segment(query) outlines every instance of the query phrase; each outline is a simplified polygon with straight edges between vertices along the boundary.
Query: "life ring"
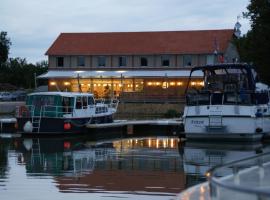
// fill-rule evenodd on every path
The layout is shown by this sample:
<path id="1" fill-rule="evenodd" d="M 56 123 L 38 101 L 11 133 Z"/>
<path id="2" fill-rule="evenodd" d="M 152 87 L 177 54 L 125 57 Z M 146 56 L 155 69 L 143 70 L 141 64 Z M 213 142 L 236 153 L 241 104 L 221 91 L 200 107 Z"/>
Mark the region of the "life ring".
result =
<path id="1" fill-rule="evenodd" d="M 26 106 L 20 106 L 19 109 L 19 116 L 24 117 L 28 116 L 29 112 Z"/>

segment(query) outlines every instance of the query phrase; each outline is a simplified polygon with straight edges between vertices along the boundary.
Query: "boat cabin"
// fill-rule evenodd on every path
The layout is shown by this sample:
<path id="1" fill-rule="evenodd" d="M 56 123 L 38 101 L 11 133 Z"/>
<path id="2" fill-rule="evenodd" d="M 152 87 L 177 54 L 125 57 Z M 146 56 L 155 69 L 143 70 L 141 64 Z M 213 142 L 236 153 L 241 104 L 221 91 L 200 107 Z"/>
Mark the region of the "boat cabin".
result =
<path id="1" fill-rule="evenodd" d="M 31 115 L 37 116 L 41 115 L 44 117 L 63 117 L 69 115 L 81 117 L 89 115 L 89 112 L 100 112 L 100 108 L 96 111 L 94 107 L 95 101 L 93 94 L 85 93 L 51 92 L 41 93 L 33 93 L 28 96 L 26 100 L 26 105 L 30 111 Z M 100 107 L 103 108 L 103 112 L 105 112 L 104 107 Z"/>

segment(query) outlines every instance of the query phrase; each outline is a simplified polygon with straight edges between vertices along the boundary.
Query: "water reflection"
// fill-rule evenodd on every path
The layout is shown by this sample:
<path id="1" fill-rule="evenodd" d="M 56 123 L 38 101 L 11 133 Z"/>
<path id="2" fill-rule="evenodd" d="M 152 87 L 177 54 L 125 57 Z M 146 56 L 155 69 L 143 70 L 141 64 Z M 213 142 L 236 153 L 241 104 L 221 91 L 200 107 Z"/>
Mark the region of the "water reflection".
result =
<path id="1" fill-rule="evenodd" d="M 215 166 L 220 165 L 236 160 L 247 157 L 252 156 L 256 154 L 268 151 L 268 147 L 259 142 L 253 143 L 240 143 L 236 142 L 232 143 L 227 143 L 221 142 L 223 143 L 199 142 L 186 142 L 184 149 L 183 147 L 184 155 L 184 170 L 187 176 L 187 187 L 194 185 L 200 182 L 206 181 L 205 173 L 211 168 Z M 222 176 L 229 173 L 224 171 L 220 176 Z"/>
<path id="2" fill-rule="evenodd" d="M 22 196 L 22 199 L 63 199 L 114 199 L 124 198 L 135 199 L 173 199 L 175 195 L 190 186 L 205 180 L 204 174 L 210 167 L 236 159 L 256 154 L 263 151 L 267 151 L 268 147 L 258 143 L 248 145 L 236 143 L 230 144 L 218 144 L 191 142 L 181 142 L 177 137 L 142 137 L 138 138 L 129 138 L 100 141 L 92 141 L 87 138 L 34 138 L 10 139 L 0 140 L 0 199 L 17 199 L 18 195 Z"/>

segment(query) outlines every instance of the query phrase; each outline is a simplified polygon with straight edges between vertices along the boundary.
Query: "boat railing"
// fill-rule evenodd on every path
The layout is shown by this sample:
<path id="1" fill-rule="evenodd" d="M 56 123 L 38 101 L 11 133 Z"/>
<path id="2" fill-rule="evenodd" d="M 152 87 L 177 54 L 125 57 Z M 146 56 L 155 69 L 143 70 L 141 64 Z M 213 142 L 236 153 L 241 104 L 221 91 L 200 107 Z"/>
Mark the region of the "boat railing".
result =
<path id="1" fill-rule="evenodd" d="M 241 105 L 262 104 L 266 104 L 269 102 L 269 98 L 267 93 L 263 92 L 257 92 L 251 91 L 245 90 L 247 91 L 222 92 L 218 91 L 214 92 L 210 91 L 198 91 L 190 93 L 187 93 L 186 98 L 187 105 L 191 105 L 189 106 L 196 105 L 223 105 L 221 104 L 228 105 Z"/>
<path id="2" fill-rule="evenodd" d="M 98 104 L 104 104 L 105 103 L 105 99 L 103 98 L 97 98 L 99 99 L 95 99 L 95 103 Z"/>
<path id="3" fill-rule="evenodd" d="M 40 109 L 41 115 L 43 117 L 63 117 L 64 115 L 71 114 L 72 116 L 73 112 L 73 107 L 71 106 L 57 106 L 46 105 L 42 106 L 42 109 Z"/>
<path id="4" fill-rule="evenodd" d="M 16 106 L 15 113 L 15 117 L 30 117 L 32 116 L 35 109 L 35 106 L 31 105 L 19 105 L 21 106 Z"/>
<path id="5" fill-rule="evenodd" d="M 111 99 L 108 105 L 108 107 L 112 109 L 117 110 L 119 102 L 119 100 L 117 99 Z"/>
<path id="6" fill-rule="evenodd" d="M 221 199 L 269 199 L 270 197 L 270 152 L 262 154 L 229 163 L 221 166 L 217 166 L 211 169 L 206 175 L 208 177 L 210 189 L 210 195 L 212 200 Z"/>

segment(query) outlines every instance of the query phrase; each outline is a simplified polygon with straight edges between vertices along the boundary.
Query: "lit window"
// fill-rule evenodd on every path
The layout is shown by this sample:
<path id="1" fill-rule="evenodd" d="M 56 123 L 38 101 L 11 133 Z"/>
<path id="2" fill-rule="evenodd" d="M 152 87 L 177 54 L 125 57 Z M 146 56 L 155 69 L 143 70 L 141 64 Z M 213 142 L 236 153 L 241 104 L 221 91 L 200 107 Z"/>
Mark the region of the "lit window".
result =
<path id="1" fill-rule="evenodd" d="M 63 67 L 64 65 L 64 57 L 57 57 L 57 67 Z"/>
<path id="2" fill-rule="evenodd" d="M 106 66 L 106 57 L 104 56 L 99 56 L 98 59 L 98 66 L 102 67 Z"/>
<path id="3" fill-rule="evenodd" d="M 142 67 L 143 66 L 148 66 L 148 61 L 146 57 L 141 57 L 140 62 Z"/>
<path id="4" fill-rule="evenodd" d="M 78 56 L 77 61 L 77 66 L 85 66 L 85 57 L 83 56 Z"/>

